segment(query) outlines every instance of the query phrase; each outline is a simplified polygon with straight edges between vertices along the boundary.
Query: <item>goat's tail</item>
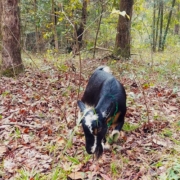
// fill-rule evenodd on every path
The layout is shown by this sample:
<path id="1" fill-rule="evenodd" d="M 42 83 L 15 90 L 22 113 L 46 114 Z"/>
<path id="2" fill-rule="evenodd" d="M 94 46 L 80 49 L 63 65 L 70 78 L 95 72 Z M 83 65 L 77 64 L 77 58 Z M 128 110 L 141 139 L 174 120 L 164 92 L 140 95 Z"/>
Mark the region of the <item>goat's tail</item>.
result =
<path id="1" fill-rule="evenodd" d="M 106 72 L 112 74 L 112 72 L 110 68 L 111 67 L 105 66 L 100 66 L 95 70 L 101 70 Z"/>

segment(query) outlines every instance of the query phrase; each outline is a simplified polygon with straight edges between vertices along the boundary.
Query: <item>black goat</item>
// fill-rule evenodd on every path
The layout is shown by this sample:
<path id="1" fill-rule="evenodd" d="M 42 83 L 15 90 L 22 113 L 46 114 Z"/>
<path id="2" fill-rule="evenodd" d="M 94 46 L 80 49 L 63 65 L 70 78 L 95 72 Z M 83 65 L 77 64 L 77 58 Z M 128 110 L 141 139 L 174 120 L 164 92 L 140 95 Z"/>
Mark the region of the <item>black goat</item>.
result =
<path id="1" fill-rule="evenodd" d="M 121 83 L 112 75 L 109 67 L 105 66 L 99 66 L 95 71 L 90 78 L 83 96 L 81 100 L 82 101 L 78 101 L 78 105 L 83 115 L 81 119 L 82 126 L 84 131 L 86 142 L 86 149 L 89 154 L 95 154 L 98 159 L 102 154 L 105 146 L 106 139 L 105 137 L 108 129 L 111 125 L 114 129 L 111 136 L 113 141 L 117 140 L 119 136 L 119 132 L 124 124 L 124 117 L 126 113 L 126 95 L 125 90 Z"/>

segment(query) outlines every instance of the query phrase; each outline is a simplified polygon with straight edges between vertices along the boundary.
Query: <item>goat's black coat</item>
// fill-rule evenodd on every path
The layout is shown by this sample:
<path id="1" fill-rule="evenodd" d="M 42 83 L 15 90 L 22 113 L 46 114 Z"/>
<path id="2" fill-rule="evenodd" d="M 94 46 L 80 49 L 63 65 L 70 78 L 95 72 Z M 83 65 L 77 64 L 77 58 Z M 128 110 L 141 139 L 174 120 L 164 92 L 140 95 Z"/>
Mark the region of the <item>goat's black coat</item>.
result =
<path id="1" fill-rule="evenodd" d="M 114 115 L 118 114 L 117 119 L 111 124 L 115 124 L 115 130 L 120 131 L 124 123 L 124 118 L 126 111 L 126 95 L 125 90 L 121 83 L 112 75 L 108 72 L 105 71 L 105 67 L 104 66 L 97 68 L 90 78 L 83 96 L 81 100 L 77 102 L 81 110 L 84 114 L 82 121 L 81 120 L 82 124 L 85 135 L 86 141 L 86 149 L 88 153 L 95 153 L 98 158 L 103 153 L 103 149 L 102 142 L 105 141 L 105 136 L 107 132 L 108 126 L 108 122 L 111 118 L 113 122 Z M 97 114 L 98 119 L 93 119 L 91 126 L 87 126 L 86 119 L 85 119 L 88 115 L 88 113 L 93 114 Z M 95 142 L 96 137 L 96 144 L 95 151 L 91 152 L 92 147 Z M 85 111 L 86 105 L 95 108 Z M 92 134 L 96 130 L 97 132 Z"/>

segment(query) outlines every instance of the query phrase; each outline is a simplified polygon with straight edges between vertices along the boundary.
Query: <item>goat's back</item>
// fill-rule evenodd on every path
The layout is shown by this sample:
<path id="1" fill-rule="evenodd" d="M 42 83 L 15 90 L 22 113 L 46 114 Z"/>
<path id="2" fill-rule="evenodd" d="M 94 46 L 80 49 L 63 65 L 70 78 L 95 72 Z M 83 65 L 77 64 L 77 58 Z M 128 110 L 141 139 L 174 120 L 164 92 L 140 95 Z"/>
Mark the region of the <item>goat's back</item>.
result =
<path id="1" fill-rule="evenodd" d="M 124 97 L 125 96 L 125 92 L 123 87 L 118 80 L 114 77 L 106 66 L 103 66 L 96 69 L 90 78 L 88 83 L 86 87 L 86 89 L 82 98 L 82 101 L 86 104 L 90 106 L 94 106 L 95 107 L 98 103 L 101 97 L 104 96 L 109 95 L 113 95 L 115 98 L 116 96 L 118 101 L 119 97 L 120 96 Z"/>

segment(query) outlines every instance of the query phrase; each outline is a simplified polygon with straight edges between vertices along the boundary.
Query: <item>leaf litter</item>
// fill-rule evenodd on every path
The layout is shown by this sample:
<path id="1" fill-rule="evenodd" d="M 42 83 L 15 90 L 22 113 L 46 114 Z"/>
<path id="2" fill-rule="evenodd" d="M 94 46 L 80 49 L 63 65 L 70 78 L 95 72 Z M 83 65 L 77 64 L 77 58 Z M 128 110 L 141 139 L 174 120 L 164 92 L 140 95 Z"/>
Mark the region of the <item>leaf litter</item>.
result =
<path id="1" fill-rule="evenodd" d="M 91 73 L 99 64 L 109 64 L 107 60 L 100 61 L 94 60 L 85 60 L 82 67 L 83 71 L 80 81 L 78 72 L 74 72 L 69 64 L 64 64 L 68 67 L 66 71 L 60 71 L 53 67 L 49 66 L 48 71 L 40 71 L 27 68 L 24 74 L 16 79 L 3 77 L 0 80 L 0 139 L 1 143 L 0 148 L 0 159 L 2 162 L 0 165 L 0 179 L 13 179 L 21 177 L 20 170 L 23 169 L 30 172 L 34 170 L 44 176 L 51 175 L 54 168 L 58 167 L 65 172 L 63 176 L 69 179 L 103 179 L 107 180 L 114 179 L 143 179 L 146 177 L 157 179 L 162 174 L 163 160 L 162 154 L 167 154 L 175 149 L 179 152 L 177 145 L 180 141 L 179 131 L 173 131 L 172 136 L 169 137 L 162 133 L 167 129 L 173 128 L 173 123 L 179 124 L 180 105 L 179 107 L 180 96 L 179 91 L 173 93 L 173 89 L 159 84 L 150 83 L 143 79 L 140 83 L 126 74 L 118 74 L 117 70 L 122 65 L 117 63 L 116 68 L 110 64 L 114 71 L 115 76 L 124 84 L 127 92 L 127 100 L 128 110 L 126 116 L 126 121 L 127 125 L 120 140 L 116 144 L 112 145 L 111 150 L 105 152 L 99 161 L 94 160 L 93 156 L 87 155 L 84 146 L 84 139 L 82 130 L 80 126 L 72 135 L 76 122 L 77 111 L 76 104 L 78 97 L 78 93 L 79 81 L 81 84 L 80 97 Z M 160 166 L 155 165 L 162 161 Z M 29 179 L 34 177 L 30 175 Z M 58 178 L 63 179 L 60 175 Z"/>

